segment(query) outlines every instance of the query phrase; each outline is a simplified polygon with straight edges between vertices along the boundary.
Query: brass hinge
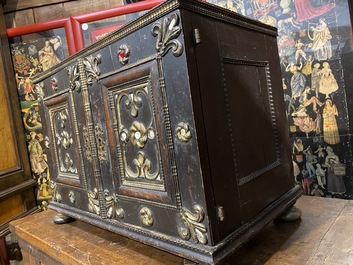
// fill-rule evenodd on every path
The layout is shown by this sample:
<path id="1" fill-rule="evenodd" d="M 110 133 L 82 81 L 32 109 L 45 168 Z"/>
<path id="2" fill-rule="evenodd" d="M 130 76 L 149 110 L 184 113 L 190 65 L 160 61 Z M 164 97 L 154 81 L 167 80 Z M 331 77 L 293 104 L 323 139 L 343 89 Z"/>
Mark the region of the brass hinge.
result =
<path id="1" fill-rule="evenodd" d="M 224 221 L 225 219 L 225 215 L 223 206 L 218 206 L 217 209 L 217 214 L 220 221 Z"/>
<path id="2" fill-rule="evenodd" d="M 199 28 L 195 28 L 193 31 L 194 37 L 194 43 L 197 44 L 201 43 L 201 37 L 200 30 Z"/>

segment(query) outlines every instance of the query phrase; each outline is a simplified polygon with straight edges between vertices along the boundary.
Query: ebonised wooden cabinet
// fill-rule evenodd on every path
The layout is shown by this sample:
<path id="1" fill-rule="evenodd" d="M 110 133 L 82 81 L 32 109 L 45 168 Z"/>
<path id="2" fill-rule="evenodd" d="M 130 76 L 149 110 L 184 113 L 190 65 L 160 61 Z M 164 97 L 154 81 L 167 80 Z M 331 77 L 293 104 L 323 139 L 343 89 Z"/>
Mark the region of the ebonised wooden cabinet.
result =
<path id="1" fill-rule="evenodd" d="M 239 247 L 266 224 L 292 205 L 301 194 L 301 188 L 294 186 L 276 40 L 276 29 L 215 6 L 191 0 L 169 0 L 139 18 L 59 64 L 55 69 L 43 73 L 34 80 L 40 100 L 51 177 L 54 200 L 49 207 L 64 214 L 124 235 L 201 263 L 215 264 Z"/>

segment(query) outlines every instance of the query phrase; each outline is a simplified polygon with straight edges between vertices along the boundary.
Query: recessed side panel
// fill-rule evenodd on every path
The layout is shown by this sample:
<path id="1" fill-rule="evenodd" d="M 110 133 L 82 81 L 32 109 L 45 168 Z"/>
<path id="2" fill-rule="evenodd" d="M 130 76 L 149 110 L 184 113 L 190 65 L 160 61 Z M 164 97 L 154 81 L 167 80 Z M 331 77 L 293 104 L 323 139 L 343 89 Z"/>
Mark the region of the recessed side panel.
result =
<path id="1" fill-rule="evenodd" d="M 278 142 L 279 142 L 277 133 L 272 96 L 272 90 L 269 78 L 269 69 L 267 61 L 255 61 L 240 59 L 222 58 L 223 86 L 226 97 L 226 104 L 228 115 L 228 122 L 232 146 L 234 163 L 238 185 L 243 185 L 264 174 L 280 164 Z"/>

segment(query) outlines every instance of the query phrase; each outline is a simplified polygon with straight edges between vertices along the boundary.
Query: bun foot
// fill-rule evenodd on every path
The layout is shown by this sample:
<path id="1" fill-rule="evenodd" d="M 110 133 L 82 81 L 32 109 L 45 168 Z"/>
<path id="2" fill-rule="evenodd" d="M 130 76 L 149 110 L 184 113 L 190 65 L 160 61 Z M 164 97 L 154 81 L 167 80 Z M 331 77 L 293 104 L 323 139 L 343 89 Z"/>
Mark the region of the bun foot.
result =
<path id="1" fill-rule="evenodd" d="M 61 213 L 56 214 L 53 218 L 53 222 L 56 224 L 63 224 L 71 222 L 75 220 L 74 218 L 68 216 Z"/>
<path id="2" fill-rule="evenodd" d="M 275 221 L 282 222 L 290 222 L 297 221 L 301 219 L 302 214 L 301 210 L 296 207 L 294 205 L 292 206 L 286 210 L 280 215 L 275 219 Z"/>

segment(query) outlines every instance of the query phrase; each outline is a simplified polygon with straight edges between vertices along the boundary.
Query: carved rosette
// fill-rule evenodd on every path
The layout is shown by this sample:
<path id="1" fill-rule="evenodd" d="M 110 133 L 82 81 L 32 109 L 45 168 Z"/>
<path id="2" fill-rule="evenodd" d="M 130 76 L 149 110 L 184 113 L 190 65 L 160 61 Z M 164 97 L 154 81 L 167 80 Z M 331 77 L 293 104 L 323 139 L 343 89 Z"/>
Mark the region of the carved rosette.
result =
<path id="1" fill-rule="evenodd" d="M 146 207 L 143 207 L 140 211 L 139 213 L 140 217 L 140 221 L 146 226 L 152 226 L 154 222 L 153 214 L 152 213 L 150 209 Z"/>
<path id="2" fill-rule="evenodd" d="M 189 240 L 191 238 L 193 239 L 195 243 L 197 243 L 206 244 L 208 240 L 206 235 L 207 231 L 206 227 L 201 223 L 204 219 L 204 212 L 201 206 L 197 205 L 196 204 L 193 208 L 193 212 L 190 211 L 185 209 L 182 209 L 181 214 L 181 218 L 185 226 L 186 227 L 180 227 L 179 230 L 179 234 L 181 238 L 185 240 Z"/>
<path id="3" fill-rule="evenodd" d="M 179 18 L 178 14 L 173 14 L 169 17 L 164 18 L 162 22 L 158 21 L 154 23 L 151 30 L 151 34 L 155 37 L 157 37 L 156 48 L 158 53 L 163 56 L 171 49 L 174 56 L 179 57 L 183 52 L 183 46 L 180 41 L 175 39 L 181 34 L 181 29 L 179 25 Z"/>
<path id="4" fill-rule="evenodd" d="M 107 209 L 107 218 L 111 219 L 114 218 L 119 217 L 117 218 L 123 219 L 125 215 L 124 211 L 119 205 L 119 204 L 118 200 L 115 194 L 111 195 L 109 195 L 109 192 L 106 188 L 104 191 L 106 207 Z"/>
<path id="5" fill-rule="evenodd" d="M 180 122 L 182 123 L 179 123 L 175 131 L 175 133 L 178 139 L 182 142 L 189 142 L 189 141 L 191 138 L 192 137 L 190 129 L 188 124 L 186 123 Z"/>
<path id="6" fill-rule="evenodd" d="M 138 122 L 134 121 L 130 129 L 130 138 L 133 145 L 141 149 L 144 147 L 147 141 L 147 130 L 143 123 Z"/>

